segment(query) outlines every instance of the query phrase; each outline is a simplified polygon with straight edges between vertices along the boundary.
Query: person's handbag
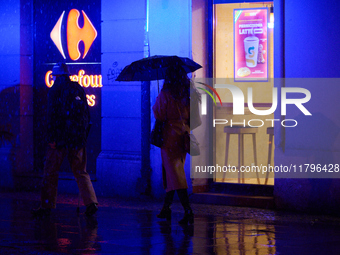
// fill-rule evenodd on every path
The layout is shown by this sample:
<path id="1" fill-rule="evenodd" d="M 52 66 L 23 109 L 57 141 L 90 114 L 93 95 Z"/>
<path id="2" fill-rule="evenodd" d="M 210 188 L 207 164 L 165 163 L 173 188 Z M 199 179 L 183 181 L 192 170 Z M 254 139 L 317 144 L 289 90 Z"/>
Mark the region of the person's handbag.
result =
<path id="1" fill-rule="evenodd" d="M 183 135 L 184 143 L 184 150 L 192 156 L 196 156 L 200 155 L 200 151 L 199 144 L 195 136 L 187 131 L 185 131 Z M 177 108 L 180 115 L 181 120 L 184 128 L 185 125 L 182 116 L 182 115 L 178 106 L 178 104 L 177 103 Z"/>
<path id="2" fill-rule="evenodd" d="M 184 135 L 184 147 L 185 151 L 191 155 L 192 156 L 196 156 L 200 155 L 200 149 L 199 144 L 196 138 L 193 134 L 190 134 L 186 131 Z"/>
<path id="3" fill-rule="evenodd" d="M 161 147 L 163 144 L 163 129 L 165 122 L 161 121 L 156 119 L 154 126 L 151 132 L 150 143 L 158 147 Z"/>
<path id="4" fill-rule="evenodd" d="M 202 121 L 200 112 L 201 96 L 200 94 L 194 86 L 193 84 L 192 87 L 190 90 L 190 130 L 193 130 L 198 127 L 202 124 Z"/>

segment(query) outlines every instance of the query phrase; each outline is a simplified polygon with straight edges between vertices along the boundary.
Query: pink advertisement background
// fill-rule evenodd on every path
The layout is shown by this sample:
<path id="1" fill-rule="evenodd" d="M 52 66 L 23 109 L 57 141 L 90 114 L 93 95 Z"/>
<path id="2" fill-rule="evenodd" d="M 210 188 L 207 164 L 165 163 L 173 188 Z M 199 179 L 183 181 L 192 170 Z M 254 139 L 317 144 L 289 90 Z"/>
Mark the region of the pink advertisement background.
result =
<path id="1" fill-rule="evenodd" d="M 268 58 L 267 51 L 268 41 L 267 30 L 267 26 L 268 8 L 257 8 L 255 9 L 234 9 L 234 22 L 235 20 L 235 16 L 237 11 L 243 11 L 235 23 L 234 24 L 234 74 L 235 80 L 240 81 L 245 81 L 264 80 L 268 80 Z M 249 34 L 239 34 L 239 24 L 258 24 L 262 22 L 263 34 L 255 34 L 256 37 L 259 38 L 259 44 L 263 45 L 265 63 L 258 63 L 256 67 L 248 67 L 252 73 L 245 77 L 239 77 L 236 71 L 243 67 L 247 67 L 245 58 L 244 39 L 249 36 L 252 36 Z M 245 16 L 246 13 L 252 13 L 257 12 L 256 16 Z M 259 71 L 262 73 L 253 73 Z"/>

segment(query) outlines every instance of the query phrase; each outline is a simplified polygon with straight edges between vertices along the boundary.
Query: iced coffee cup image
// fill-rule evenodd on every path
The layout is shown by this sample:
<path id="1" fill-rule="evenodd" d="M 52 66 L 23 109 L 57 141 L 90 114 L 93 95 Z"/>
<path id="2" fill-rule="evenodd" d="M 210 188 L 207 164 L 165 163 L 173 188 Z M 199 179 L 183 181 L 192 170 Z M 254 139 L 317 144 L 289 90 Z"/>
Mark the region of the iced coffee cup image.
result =
<path id="1" fill-rule="evenodd" d="M 256 67 L 257 65 L 258 52 L 259 40 L 260 39 L 255 36 L 250 36 L 252 37 L 247 37 L 244 39 L 245 55 L 246 61 L 246 65 L 249 67 Z"/>

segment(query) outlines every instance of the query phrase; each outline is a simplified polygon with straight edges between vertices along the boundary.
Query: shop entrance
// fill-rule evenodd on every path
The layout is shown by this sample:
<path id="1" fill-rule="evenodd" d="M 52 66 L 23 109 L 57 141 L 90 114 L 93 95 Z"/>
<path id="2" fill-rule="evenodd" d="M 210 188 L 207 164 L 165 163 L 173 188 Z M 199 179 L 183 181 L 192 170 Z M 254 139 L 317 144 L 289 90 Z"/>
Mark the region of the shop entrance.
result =
<path id="1" fill-rule="evenodd" d="M 214 4 L 213 9 L 213 75 L 215 79 L 215 84 L 226 84 L 234 86 L 236 91 L 243 92 L 244 102 L 243 114 L 235 114 L 235 101 L 239 100 L 229 88 L 215 86 L 216 90 L 221 99 L 222 103 L 213 106 L 213 120 L 219 120 L 213 130 L 214 149 L 213 156 L 213 166 L 225 167 L 224 171 L 216 172 L 214 178 L 214 183 L 239 183 L 261 185 L 274 185 L 274 173 L 269 171 L 274 164 L 274 147 L 273 138 L 274 114 L 266 115 L 259 115 L 256 111 L 270 109 L 272 105 L 273 89 L 274 84 L 273 75 L 273 18 L 273 2 L 251 3 L 222 3 Z M 252 103 L 247 100 L 251 89 L 252 95 Z"/>

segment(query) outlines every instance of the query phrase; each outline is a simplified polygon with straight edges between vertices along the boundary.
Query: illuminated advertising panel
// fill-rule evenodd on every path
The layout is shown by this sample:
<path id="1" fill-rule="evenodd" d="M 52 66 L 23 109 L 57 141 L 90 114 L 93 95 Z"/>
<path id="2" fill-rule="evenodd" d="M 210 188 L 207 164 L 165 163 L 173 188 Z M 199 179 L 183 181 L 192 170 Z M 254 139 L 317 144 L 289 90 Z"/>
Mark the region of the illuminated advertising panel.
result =
<path id="1" fill-rule="evenodd" d="M 268 8 L 257 8 L 255 9 L 234 9 L 234 75 L 235 81 L 268 81 L 268 39 L 267 26 Z"/>
<path id="2" fill-rule="evenodd" d="M 46 119 L 47 95 L 48 91 L 53 85 L 53 80 L 51 74 L 53 66 L 59 62 L 65 62 L 68 66 L 70 73 L 70 79 L 77 82 L 84 88 L 90 109 L 92 126 L 89 134 L 87 147 L 88 151 L 88 172 L 94 173 L 96 166 L 96 159 L 100 153 L 101 145 L 101 90 L 102 86 L 101 65 L 101 0 L 85 0 L 57 1 L 52 4 L 42 0 L 36 0 L 34 6 L 34 30 L 35 34 L 34 47 L 34 119 L 35 167 L 39 172 L 43 167 L 43 161 L 46 150 Z M 68 164 L 64 164 L 61 169 L 66 172 L 70 171 Z"/>

